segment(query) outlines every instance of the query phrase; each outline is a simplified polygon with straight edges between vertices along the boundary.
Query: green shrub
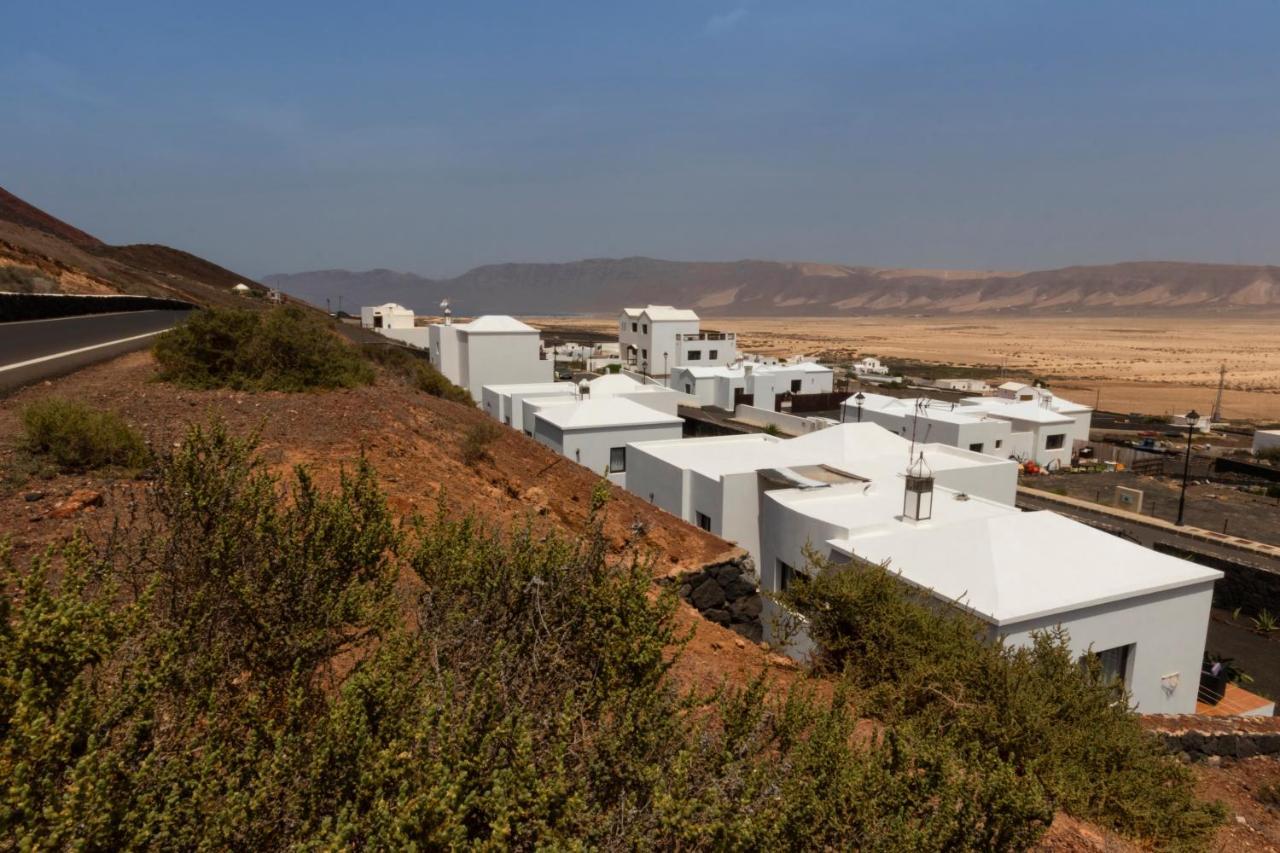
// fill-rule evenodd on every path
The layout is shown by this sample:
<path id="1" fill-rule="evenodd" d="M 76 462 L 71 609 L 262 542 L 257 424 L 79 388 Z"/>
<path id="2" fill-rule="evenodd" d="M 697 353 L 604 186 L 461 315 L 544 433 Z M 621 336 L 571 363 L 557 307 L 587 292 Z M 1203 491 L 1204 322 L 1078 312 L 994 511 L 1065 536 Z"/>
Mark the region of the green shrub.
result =
<path id="1" fill-rule="evenodd" d="M 926 740 L 948 742 L 956 751 L 989 750 L 1016 769 L 1019 777 L 1042 786 L 1052 806 L 1142 840 L 1170 847 L 1201 848 L 1224 815 L 1220 807 L 1196 801 L 1192 774 L 1142 729 L 1119 682 L 1105 683 L 1097 659 L 1077 660 L 1060 630 L 1037 635 L 1031 648 L 987 641 L 987 624 L 904 584 L 883 567 L 859 562 L 840 568 L 818 562 L 818 576 L 780 596 L 786 606 L 810 619 L 810 636 L 822 649 L 821 666 L 845 675 L 858 691 L 863 708 L 897 729 Z"/>
<path id="2" fill-rule="evenodd" d="M 464 437 L 462 447 L 462 457 L 465 464 L 472 466 L 489 457 L 488 446 L 500 436 L 500 429 L 497 425 L 487 421 L 481 421 L 469 427 Z"/>
<path id="3" fill-rule="evenodd" d="M 259 312 L 235 309 L 212 308 L 193 313 L 185 322 L 160 336 L 153 348 L 162 379 L 187 387 L 204 389 L 221 388 L 256 391 L 275 390 L 293 392 L 314 389 L 348 388 L 372 382 L 372 371 L 353 348 L 338 338 L 319 316 L 292 305 Z"/>
<path id="4" fill-rule="evenodd" d="M 28 451 L 45 457 L 64 470 L 84 470 L 107 467 L 138 468 L 145 466 L 150 458 L 150 453 L 142 437 L 115 413 L 92 408 L 82 403 L 58 398 L 48 398 L 31 403 L 23 409 L 21 417 L 25 434 L 25 445 Z"/>
<path id="5" fill-rule="evenodd" d="M 771 701 L 762 681 L 707 697 L 680 691 L 670 676 L 682 642 L 672 618 L 678 602 L 670 589 L 654 597 L 651 567 L 643 559 L 608 559 L 598 515 L 580 536 L 566 538 L 523 527 L 504 534 L 444 513 L 396 529 L 368 467 L 362 464 L 333 491 L 320 490 L 300 471 L 288 485 L 263 472 L 251 445 L 216 426 L 194 431 L 163 464 L 147 513 L 157 527 L 131 527 L 100 554 L 79 540 L 21 570 L 0 546 L 0 835 L 14 848 L 444 849 L 481 848 L 1011 850 L 1033 845 L 1051 818 L 1040 785 L 991 748 L 954 749 L 949 741 L 894 729 L 869 743 L 857 736 L 845 694 L 820 700 L 799 690 Z"/>
<path id="6" fill-rule="evenodd" d="M 407 381 L 411 386 L 427 394 L 474 407 L 474 402 L 467 391 L 451 382 L 426 360 L 399 346 L 378 344 L 365 344 L 362 351 L 370 360 L 387 368 Z"/>

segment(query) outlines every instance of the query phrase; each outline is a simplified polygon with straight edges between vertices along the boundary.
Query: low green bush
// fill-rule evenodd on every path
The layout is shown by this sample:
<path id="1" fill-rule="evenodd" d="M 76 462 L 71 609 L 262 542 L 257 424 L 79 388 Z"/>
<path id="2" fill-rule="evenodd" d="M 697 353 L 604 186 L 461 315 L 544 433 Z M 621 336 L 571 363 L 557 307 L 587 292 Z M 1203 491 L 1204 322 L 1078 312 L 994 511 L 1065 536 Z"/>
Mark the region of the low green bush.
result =
<path id="1" fill-rule="evenodd" d="M 471 406 L 475 403 L 467 391 L 451 382 L 425 359 L 417 356 L 402 347 L 393 345 L 373 344 L 365 344 L 362 350 L 370 360 L 387 368 L 405 380 L 413 387 L 430 395 Z"/>
<path id="2" fill-rule="evenodd" d="M 150 453 L 141 435 L 113 412 L 93 408 L 82 403 L 59 398 L 49 398 L 31 403 L 22 410 L 21 416 L 24 432 L 24 445 L 29 452 L 46 458 L 63 470 L 76 471 L 108 467 L 141 468 L 149 461 Z"/>
<path id="3" fill-rule="evenodd" d="M 194 312 L 185 322 L 158 337 L 153 349 L 162 380 L 197 389 L 229 388 L 252 391 L 275 390 L 293 392 L 315 389 L 349 388 L 372 382 L 373 372 L 355 349 L 337 337 L 321 317 L 293 305 L 258 312 L 239 309 L 212 308 Z"/>
<path id="4" fill-rule="evenodd" d="M 1048 805 L 1162 847 L 1196 849 L 1203 847 L 1223 817 L 1221 807 L 1196 800 L 1193 775 L 1153 737 L 1143 731 L 1120 683 L 1103 681 L 1097 659 L 1076 660 L 1062 631 L 1039 634 L 1030 648 L 989 641 L 987 624 L 903 583 L 884 567 L 860 562 L 838 568 L 815 559 L 818 575 L 779 597 L 790 610 L 808 618 L 811 638 L 821 647 L 820 667 L 844 675 L 856 690 L 862 708 L 897 729 L 920 739 L 947 744 L 963 754 L 976 749 L 999 756 L 1020 778 L 1042 790 Z"/>
<path id="5" fill-rule="evenodd" d="M 465 464 L 472 466 L 489 457 L 488 446 L 500 436 L 501 432 L 497 425 L 483 420 L 469 427 L 464 436 L 462 447 L 462 457 Z"/>

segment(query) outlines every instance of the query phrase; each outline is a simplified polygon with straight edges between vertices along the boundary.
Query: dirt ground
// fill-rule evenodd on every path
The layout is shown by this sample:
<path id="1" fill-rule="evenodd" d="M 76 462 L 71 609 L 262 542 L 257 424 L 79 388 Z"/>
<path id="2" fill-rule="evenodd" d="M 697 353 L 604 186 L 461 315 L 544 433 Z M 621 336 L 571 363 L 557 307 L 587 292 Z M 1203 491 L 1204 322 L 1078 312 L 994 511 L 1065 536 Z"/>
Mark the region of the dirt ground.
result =
<path id="1" fill-rule="evenodd" d="M 1239 317 L 1180 318 L 1018 317 L 880 317 L 855 318 L 707 318 L 704 327 L 737 332 L 742 350 L 781 355 L 824 352 L 910 359 L 936 364 L 973 366 L 976 375 L 989 379 L 1042 377 L 1065 396 L 1112 411 L 1165 415 L 1194 409 L 1210 411 L 1216 394 L 1219 366 L 1228 366 L 1223 416 L 1230 419 L 1280 421 L 1280 320 Z M 616 318 L 532 318 L 532 322 L 599 330 L 615 328 Z"/>
<path id="2" fill-rule="evenodd" d="M 333 484 L 343 466 L 350 467 L 362 450 L 379 472 L 391 506 L 400 513 L 432 510 L 443 490 L 451 512 L 475 511 L 496 523 L 532 522 L 570 533 L 581 530 L 596 477 L 512 430 L 505 430 L 489 449 L 493 458 L 472 469 L 461 463 L 461 444 L 467 429 L 485 415 L 408 389 L 385 377 L 369 388 L 313 394 L 257 394 L 184 391 L 154 382 L 155 367 L 148 353 L 136 353 L 0 398 L 0 536 L 8 536 L 20 561 L 83 528 L 90 536 L 105 535 L 114 517 L 142 494 L 146 482 L 89 476 L 27 477 L 17 448 L 20 408 L 34 399 L 57 394 L 116 411 L 142 431 L 156 449 L 177 442 L 187 426 L 220 415 L 236 431 L 260 430 L 264 457 L 278 471 L 300 463 L 310 466 L 319 484 Z M 682 685 L 706 690 L 725 684 L 743 684 L 764 670 L 778 690 L 802 680 L 820 690 L 829 686 L 806 677 L 793 663 L 699 617 L 688 605 L 681 604 L 677 621 L 692 636 L 674 673 Z M 733 547 L 615 488 L 605 529 L 616 551 L 635 544 L 653 554 L 655 576 L 669 575 L 738 553 Z M 1229 822 L 1219 833 L 1215 850 L 1280 850 L 1280 811 L 1257 800 L 1253 793 L 1266 779 L 1280 779 L 1280 763 L 1266 758 L 1238 764 L 1195 768 L 1205 795 L 1225 800 L 1232 810 Z M 1061 814 L 1038 849 L 1053 851 L 1134 850 L 1133 844 Z M 62 519 L 54 516 L 53 506 L 79 488 L 101 492 L 104 503 Z"/>
<path id="3" fill-rule="evenodd" d="M 1230 485 L 1193 480 L 1188 484 L 1184 520 L 1189 525 L 1241 537 L 1280 546 L 1280 500 L 1247 493 Z M 1143 476 L 1126 471 L 1120 472 L 1038 475 L 1024 480 L 1025 484 L 1041 490 L 1063 493 L 1074 498 L 1115 506 L 1114 495 L 1117 486 L 1139 489 L 1144 493 L 1143 514 L 1171 521 L 1176 520 L 1181 484 L 1180 478 Z"/>

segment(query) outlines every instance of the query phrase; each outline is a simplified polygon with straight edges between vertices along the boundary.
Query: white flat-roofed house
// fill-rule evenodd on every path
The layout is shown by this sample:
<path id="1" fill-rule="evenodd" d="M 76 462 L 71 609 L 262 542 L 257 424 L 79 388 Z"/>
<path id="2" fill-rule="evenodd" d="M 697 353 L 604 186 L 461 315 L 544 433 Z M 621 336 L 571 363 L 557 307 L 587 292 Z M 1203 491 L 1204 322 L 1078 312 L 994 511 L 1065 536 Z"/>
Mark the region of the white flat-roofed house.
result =
<path id="1" fill-rule="evenodd" d="M 774 490 L 762 495 L 760 576 L 762 590 L 776 592 L 810 571 L 805 551 L 810 548 L 837 565 L 857 560 L 886 565 L 905 582 L 961 607 L 987 624 L 991 640 L 1000 636 L 1013 645 L 1031 644 L 1033 632 L 1063 627 L 1076 654 L 1097 653 L 1107 673 L 1122 679 L 1142 713 L 1194 713 L 1214 581 L 1222 573 L 1141 546 L 1050 512 L 1021 512 L 1010 505 L 938 485 L 936 478 L 909 490 L 902 460 L 888 466 L 870 460 L 851 469 L 866 481 Z M 766 636 L 779 611 L 767 600 Z M 924 449 L 925 461 L 931 465 L 931 450 Z"/>
<path id="2" fill-rule="evenodd" d="M 415 315 L 413 310 L 395 303 L 388 303 L 378 306 L 365 306 L 361 308 L 361 327 L 378 330 L 391 329 L 413 329 L 415 322 Z"/>
<path id="3" fill-rule="evenodd" d="M 787 440 L 761 433 L 641 444 L 632 448 L 625 485 L 628 490 L 668 512 L 742 546 L 759 561 L 760 494 L 787 482 L 781 471 L 807 470 L 809 480 L 849 478 L 849 465 L 868 456 L 893 458 L 905 468 L 909 443 L 872 424 L 842 424 Z M 940 481 L 962 491 L 1012 505 L 1016 496 L 1017 466 L 1011 461 L 934 444 L 926 445 Z"/>
<path id="4" fill-rule="evenodd" d="M 510 384 L 486 385 L 482 390 L 482 409 L 491 417 L 500 422 L 517 430 L 524 431 L 522 415 L 523 411 L 522 403 L 524 399 L 577 395 L 577 386 L 571 382 L 539 382 Z"/>
<path id="5" fill-rule="evenodd" d="M 526 416 L 532 418 L 534 439 L 577 463 L 609 478 L 611 482 L 622 485 L 625 481 L 630 443 L 643 441 L 679 439 L 683 430 L 683 419 L 620 396 L 605 396 L 597 399 L 534 398 L 525 400 Z"/>
<path id="6" fill-rule="evenodd" d="M 786 364 L 762 365 L 746 362 L 731 366 L 706 367 L 682 366 L 673 369 L 668 384 L 674 389 L 697 398 L 700 404 L 732 411 L 744 396 L 750 396 L 754 407 L 776 411 L 779 396 L 787 394 L 807 394 L 831 392 L 834 382 L 834 374 L 831 368 L 809 361 Z"/>
<path id="7" fill-rule="evenodd" d="M 924 398 L 897 398 L 862 391 L 860 402 L 855 394 L 842 404 L 842 419 L 847 422 L 862 420 L 877 423 L 903 437 L 914 437 L 920 441 L 936 442 L 1022 461 L 1033 461 L 1046 469 L 1070 465 L 1075 443 L 1088 443 L 1092 409 L 1055 396 L 1045 389 L 1020 386 L 1031 391 L 1028 397 L 967 397 L 955 403 Z"/>
<path id="8" fill-rule="evenodd" d="M 622 364 L 647 375 L 666 376 L 678 362 L 677 336 L 682 335 L 700 335 L 700 322 L 697 314 L 691 310 L 658 305 L 650 305 L 643 308 L 626 308 L 619 314 L 619 345 Z"/>
<path id="9" fill-rule="evenodd" d="M 483 386 L 551 382 L 553 377 L 553 363 L 547 352 L 543 351 L 538 330 L 514 318 L 504 315 L 485 315 L 466 323 L 451 323 L 435 324 L 429 327 L 429 352 L 432 363 L 451 381 L 468 391 L 478 404 L 483 400 Z"/>
<path id="10" fill-rule="evenodd" d="M 736 334 L 732 332 L 703 331 L 692 333 L 680 333 L 676 335 L 674 357 L 670 358 L 666 366 L 668 375 L 672 368 L 679 366 L 726 366 L 734 364 L 738 359 Z"/>
<path id="11" fill-rule="evenodd" d="M 1251 448 L 1252 453 L 1255 455 L 1271 452 L 1280 452 L 1280 429 L 1274 429 L 1272 430 L 1256 430 L 1253 437 Z"/>
<path id="12" fill-rule="evenodd" d="M 862 392 L 860 401 L 855 397 L 848 398 L 841 406 L 843 422 L 865 422 L 878 424 L 898 436 L 927 443 L 933 442 L 1005 458 L 1015 455 L 1016 448 L 1012 442 L 1012 429 L 1010 421 L 989 417 L 983 411 L 972 411 L 958 404 L 925 398 L 897 398 L 879 394 Z M 1019 439 L 1018 447 L 1029 446 L 1030 438 Z"/>
<path id="13" fill-rule="evenodd" d="M 943 378 L 932 381 L 932 386 L 944 390 L 975 394 L 986 395 L 993 392 L 991 388 L 984 380 L 971 378 Z"/>

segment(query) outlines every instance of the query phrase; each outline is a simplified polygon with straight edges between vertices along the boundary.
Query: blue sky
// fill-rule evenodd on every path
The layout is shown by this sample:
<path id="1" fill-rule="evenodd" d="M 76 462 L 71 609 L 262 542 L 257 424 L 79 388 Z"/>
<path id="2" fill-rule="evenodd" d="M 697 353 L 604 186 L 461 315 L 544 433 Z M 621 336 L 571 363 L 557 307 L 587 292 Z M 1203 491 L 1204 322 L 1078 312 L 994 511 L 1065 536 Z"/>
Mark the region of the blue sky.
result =
<path id="1" fill-rule="evenodd" d="M 917 2 L 565 2 L 351 3 L 42 2 L 6 7 L 0 49 L 0 185 L 110 242 L 162 242 L 190 250 L 250 275 L 331 267 L 387 267 L 434 275 L 455 274 L 480 263 L 636 255 L 683 259 L 769 258 L 893 266 L 1031 268 L 1149 258 L 1280 263 L 1280 3 L 1039 1 Z"/>

